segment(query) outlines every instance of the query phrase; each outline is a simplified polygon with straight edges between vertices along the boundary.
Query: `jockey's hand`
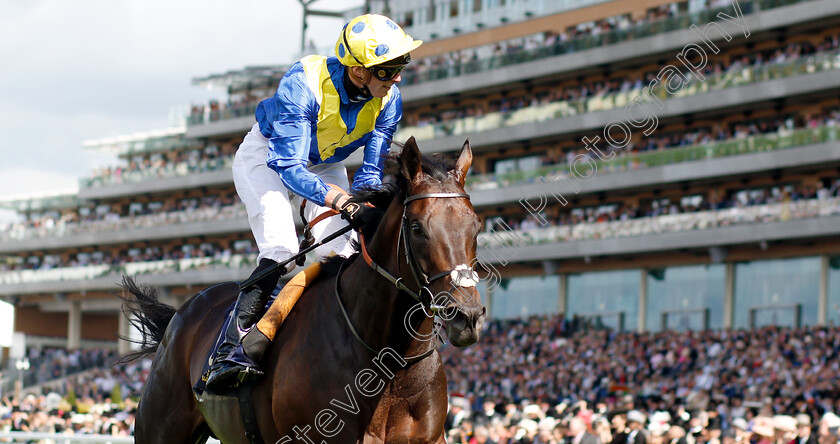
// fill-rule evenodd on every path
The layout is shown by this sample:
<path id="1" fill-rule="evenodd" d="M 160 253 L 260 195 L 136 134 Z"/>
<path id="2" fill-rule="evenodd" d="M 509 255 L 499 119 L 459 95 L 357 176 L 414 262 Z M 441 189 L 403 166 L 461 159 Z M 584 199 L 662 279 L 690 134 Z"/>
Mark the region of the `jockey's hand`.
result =
<path id="1" fill-rule="evenodd" d="M 374 214 L 373 208 L 369 207 L 363 203 L 345 201 L 338 209 L 341 217 L 349 222 L 349 224 L 355 228 L 361 228 L 373 219 L 375 215 Z"/>

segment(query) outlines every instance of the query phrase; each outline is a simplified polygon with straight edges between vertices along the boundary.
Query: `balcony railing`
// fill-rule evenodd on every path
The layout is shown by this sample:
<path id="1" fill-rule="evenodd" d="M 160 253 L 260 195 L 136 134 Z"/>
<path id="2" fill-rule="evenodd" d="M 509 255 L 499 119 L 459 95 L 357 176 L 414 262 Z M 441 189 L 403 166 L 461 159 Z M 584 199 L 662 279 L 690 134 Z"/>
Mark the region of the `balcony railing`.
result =
<path id="1" fill-rule="evenodd" d="M 666 165 L 746 154 L 767 152 L 814 144 L 840 141 L 840 127 L 827 126 L 818 128 L 784 131 L 712 143 L 679 148 L 668 148 L 661 150 L 637 153 L 613 158 L 607 161 L 592 159 L 600 173 L 618 172 Z M 569 164 L 558 164 L 527 171 L 519 171 L 503 174 L 494 174 L 471 176 L 467 179 L 468 189 L 485 190 L 532 182 L 539 177 L 553 178 L 560 175 L 568 176 L 570 169 Z"/>
<path id="2" fill-rule="evenodd" d="M 618 156 L 608 161 L 593 159 L 600 174 L 625 171 L 746 154 L 761 153 L 808 145 L 840 141 L 840 127 L 826 126 L 817 128 L 785 131 L 686 147 L 674 148 Z M 115 219 L 78 222 L 57 221 L 36 227 L 12 226 L 0 232 L 0 241 L 15 241 L 81 235 L 98 232 L 126 230 L 210 221 L 246 219 L 245 209 L 240 203 L 219 208 L 214 207 L 195 210 L 161 213 Z M 551 180 L 561 175 L 569 175 L 569 164 L 557 164 L 526 171 L 519 171 L 503 174 L 493 174 L 470 176 L 467 180 L 467 190 L 487 190 L 532 182 L 541 176 Z"/>
<path id="3" fill-rule="evenodd" d="M 250 116 L 254 115 L 256 107 L 260 101 L 256 100 L 238 104 L 221 106 L 219 109 L 214 109 L 202 113 L 187 115 L 186 120 L 188 126 L 202 125 L 218 121 L 231 119 Z"/>
<path id="4" fill-rule="evenodd" d="M 508 232 L 485 233 L 479 234 L 479 246 L 486 248 L 500 248 L 523 243 L 527 245 L 640 236 L 700 230 L 739 225 L 778 222 L 840 215 L 840 198 L 825 199 L 812 199 L 709 211 L 696 212 L 595 223 L 582 223 Z"/>
<path id="5" fill-rule="evenodd" d="M 467 117 L 439 123 L 401 128 L 394 136 L 394 140 L 405 141 L 412 134 L 417 141 L 485 131 L 561 118 L 623 107 L 642 94 L 641 88 L 575 100 L 557 101 L 542 105 L 525 107 L 517 110 L 493 112 L 480 117 Z M 821 72 L 840 70 L 840 52 L 832 51 L 802 57 L 797 60 L 785 63 L 769 64 L 757 67 L 751 66 L 707 76 L 705 81 L 701 82 L 690 76 L 690 82 L 674 94 L 669 94 L 662 84 L 657 84 L 650 92 L 660 99 L 685 97 L 728 88 L 761 82 Z"/>
<path id="6" fill-rule="evenodd" d="M 170 163 L 161 168 L 147 168 L 130 171 L 115 170 L 108 174 L 103 174 L 92 177 L 79 179 L 80 188 L 94 188 L 124 183 L 134 183 L 169 178 L 180 177 L 205 172 L 231 168 L 233 164 L 233 156 L 222 156 L 197 162 L 186 162 Z"/>
<path id="7" fill-rule="evenodd" d="M 419 68 L 415 72 L 410 69 L 403 71 L 401 85 L 405 86 L 463 75 L 488 71 L 499 68 L 543 59 L 560 55 L 599 48 L 605 46 L 655 35 L 667 32 L 689 29 L 691 24 L 706 23 L 718 20 L 717 16 L 718 12 L 732 13 L 732 7 L 728 6 L 723 8 L 694 12 L 636 25 L 624 30 L 616 30 L 578 38 L 535 49 L 522 50 L 476 60 L 469 61 L 443 67 Z M 186 116 L 187 126 L 201 125 L 224 120 L 252 116 L 259 101 L 248 101 L 244 103 L 221 105 L 216 109 L 211 109 Z M 743 16 L 761 11 L 815 0 L 749 0 L 739 2 Z M 255 87 L 271 86 L 260 82 Z"/>
<path id="8" fill-rule="evenodd" d="M 640 95 L 642 90 L 633 90 L 569 101 L 558 101 L 542 105 L 523 108 L 517 110 L 491 113 L 481 117 L 468 117 L 435 124 L 400 128 L 393 139 L 403 141 L 412 135 L 418 140 L 425 140 L 456 135 L 472 133 L 573 116 L 580 114 L 609 110 L 625 106 L 635 97 Z M 827 71 L 840 70 L 840 52 L 834 51 L 803 57 L 798 60 L 781 64 L 770 64 L 759 67 L 751 67 L 708 76 L 704 82 L 693 81 L 672 97 L 686 97 L 711 91 L 776 79 Z M 191 167 L 181 164 L 161 170 L 147 170 L 100 177 L 81 179 L 81 187 L 91 187 L 172 177 L 177 177 L 204 171 L 212 171 L 232 167 L 233 156 L 218 158 L 195 167 Z M 503 175 L 492 175 L 493 179 L 487 180 L 487 176 L 470 178 L 469 182 L 478 185 L 491 182 L 508 183 L 522 181 L 516 177 L 534 178 L 547 173 L 558 172 L 569 168 L 552 166 L 541 169 L 541 173 L 520 172 Z M 653 89 L 654 95 L 664 100 L 671 96 L 661 85 Z M 613 160 L 607 168 L 628 167 L 617 160 Z M 681 152 L 667 156 L 682 156 Z M 678 159 L 667 163 L 676 163 Z"/>
<path id="9" fill-rule="evenodd" d="M 205 257 L 127 263 L 116 265 L 94 265 L 75 267 L 64 267 L 49 269 L 4 271 L 0 273 L 0 284 L 5 285 L 51 282 L 90 280 L 108 276 L 177 273 L 198 270 L 252 268 L 256 265 L 256 254 L 235 254 L 219 258 Z"/>
<path id="10" fill-rule="evenodd" d="M 651 36 L 667 32 L 685 30 L 693 24 L 707 23 L 719 20 L 717 16 L 718 12 L 732 13 L 732 6 L 718 9 L 706 10 L 681 15 L 637 25 L 624 30 L 615 30 L 596 35 L 587 36 L 564 42 L 559 42 L 550 46 L 528 50 L 522 50 L 511 53 L 461 63 L 453 66 L 439 67 L 418 71 L 410 71 L 403 74 L 401 84 L 409 85 L 463 75 L 488 71 L 494 69 L 576 52 L 599 48 L 604 46 Z M 742 14 L 748 15 L 761 11 L 804 2 L 812 0 L 754 0 L 739 2 Z"/>
<path id="11" fill-rule="evenodd" d="M 114 231 L 120 231 L 156 227 L 162 227 L 211 221 L 234 220 L 239 219 L 244 221 L 247 217 L 244 205 L 237 203 L 232 205 L 221 207 L 207 207 L 183 211 L 165 212 L 146 215 L 78 222 L 52 221 L 48 223 L 43 223 L 38 227 L 26 227 L 22 225 L 13 226 L 5 231 L 0 231 L 0 240 L 6 241 L 10 240 L 14 241 L 62 237 Z"/>
<path id="12" fill-rule="evenodd" d="M 840 198 L 834 197 L 825 199 L 813 199 L 717 210 L 623 220 L 599 223 L 584 223 L 489 234 L 483 233 L 479 235 L 479 246 L 483 248 L 496 248 L 524 242 L 528 245 L 661 234 L 666 233 L 692 231 L 731 226 L 797 220 L 840 215 Z M 208 257 L 128 263 L 116 265 L 98 265 L 57 268 L 45 270 L 21 270 L 0 272 L 0 285 L 88 280 L 110 276 L 176 273 L 201 270 L 251 268 L 256 265 L 254 254 L 234 254 L 218 258 Z M 308 260 L 312 261 L 313 257 L 309 255 Z"/>

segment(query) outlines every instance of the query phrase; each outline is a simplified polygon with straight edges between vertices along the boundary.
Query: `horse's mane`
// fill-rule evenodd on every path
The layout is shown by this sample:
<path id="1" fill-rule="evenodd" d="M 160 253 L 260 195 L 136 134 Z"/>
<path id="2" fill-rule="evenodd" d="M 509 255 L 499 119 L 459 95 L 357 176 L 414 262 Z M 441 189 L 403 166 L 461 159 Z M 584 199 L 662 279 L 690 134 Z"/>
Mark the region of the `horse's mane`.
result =
<path id="1" fill-rule="evenodd" d="M 354 191 L 350 201 L 369 203 L 375 208 L 375 217 L 361 229 L 366 239 L 372 238 L 388 207 L 396 196 L 405 196 L 408 188 L 408 180 L 402 173 L 400 169 L 400 153 L 384 156 L 385 162 L 383 185 L 377 188 L 366 189 Z M 421 156 L 421 168 L 423 173 L 432 178 L 441 182 L 445 181 L 448 177 L 448 173 L 455 168 L 456 160 L 453 156 L 439 153 Z M 340 256 L 335 256 L 325 259 L 322 264 L 322 276 L 330 276 L 337 273 L 340 263 L 354 259 L 358 253 L 346 259 Z M 359 245 L 355 242 L 354 249 L 359 252 Z M 391 142 L 403 148 L 403 144 L 396 142 Z"/>
<path id="2" fill-rule="evenodd" d="M 387 208 L 393 198 L 398 194 L 404 195 L 407 189 L 407 180 L 402 173 L 399 167 L 400 154 L 385 155 L 385 178 L 383 186 L 373 189 L 360 190 L 354 193 L 352 200 L 359 202 L 367 202 L 383 210 Z M 447 179 L 449 171 L 455 168 L 456 159 L 451 156 L 439 153 L 421 156 L 421 168 L 423 173 L 432 178 L 442 182 Z M 403 145 L 393 142 L 398 145 Z"/>

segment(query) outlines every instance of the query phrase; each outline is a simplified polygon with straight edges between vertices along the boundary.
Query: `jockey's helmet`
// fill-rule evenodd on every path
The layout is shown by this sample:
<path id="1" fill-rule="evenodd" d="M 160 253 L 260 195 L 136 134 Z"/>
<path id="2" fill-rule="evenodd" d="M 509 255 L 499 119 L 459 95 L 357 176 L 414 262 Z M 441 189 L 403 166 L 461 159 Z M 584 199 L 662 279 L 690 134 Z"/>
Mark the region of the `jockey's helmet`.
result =
<path id="1" fill-rule="evenodd" d="M 346 66 L 361 66 L 370 70 L 371 74 L 381 80 L 388 80 L 396 76 L 399 72 L 410 60 L 410 52 L 422 44 L 422 40 L 415 40 L 404 32 L 401 27 L 389 18 L 379 14 L 366 14 L 354 18 L 344 26 L 336 44 L 335 52 L 341 63 Z"/>

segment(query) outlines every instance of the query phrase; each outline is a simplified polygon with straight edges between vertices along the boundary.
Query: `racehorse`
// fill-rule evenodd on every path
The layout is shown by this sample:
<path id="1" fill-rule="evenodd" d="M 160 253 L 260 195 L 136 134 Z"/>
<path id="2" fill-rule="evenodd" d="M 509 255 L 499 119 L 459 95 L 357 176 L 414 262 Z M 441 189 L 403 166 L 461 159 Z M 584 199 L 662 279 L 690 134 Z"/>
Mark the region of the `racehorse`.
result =
<path id="1" fill-rule="evenodd" d="M 362 193 L 356 197 L 380 210 L 381 217 L 361 229 L 359 242 L 362 252 L 346 260 L 333 258 L 326 260 L 317 279 L 308 287 L 281 327 L 262 361 L 266 376 L 253 387 L 252 396 L 258 430 L 266 443 L 321 442 L 356 443 L 445 443 L 444 424 L 447 413 L 446 377 L 437 347 L 436 314 L 445 321 L 446 336 L 458 348 L 477 342 L 487 313 L 475 285 L 478 279 L 472 267 L 476 262 L 477 237 L 481 224 L 463 188 L 473 155 L 467 140 L 457 159 L 422 156 L 412 136 L 399 155 L 390 157 L 394 180 L 378 190 Z M 135 443 L 202 444 L 211 433 L 226 444 L 248 443 L 236 397 L 193 393 L 192 386 L 199 378 L 220 327 L 239 290 L 236 283 L 219 284 L 198 293 L 177 310 L 158 301 L 154 288 L 136 285 L 130 278 L 124 278 L 128 307 L 135 311 L 145 346 L 140 353 L 157 352 L 136 413 Z"/>

